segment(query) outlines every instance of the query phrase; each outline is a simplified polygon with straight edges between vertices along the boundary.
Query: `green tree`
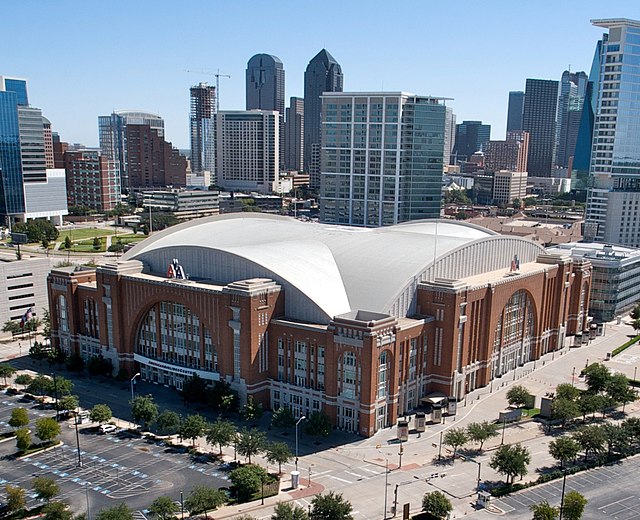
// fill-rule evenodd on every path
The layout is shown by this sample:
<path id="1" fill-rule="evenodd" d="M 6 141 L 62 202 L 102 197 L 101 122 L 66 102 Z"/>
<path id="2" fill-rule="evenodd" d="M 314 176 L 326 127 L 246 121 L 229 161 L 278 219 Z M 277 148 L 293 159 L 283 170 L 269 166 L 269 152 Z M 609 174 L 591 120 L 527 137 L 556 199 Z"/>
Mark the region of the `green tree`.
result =
<path id="1" fill-rule="evenodd" d="M 581 391 L 573 385 L 569 383 L 563 383 L 556 387 L 555 398 L 567 399 L 573 401 L 574 401 L 580 397 Z"/>
<path id="2" fill-rule="evenodd" d="M 17 369 L 10 365 L 6 363 L 0 363 L 0 377 L 2 377 L 4 381 L 4 385 L 7 386 L 7 378 L 13 376 L 17 371 Z"/>
<path id="3" fill-rule="evenodd" d="M 79 397 L 75 395 L 66 395 L 59 398 L 57 407 L 58 411 L 65 410 L 69 410 L 69 411 L 77 409 L 79 405 Z"/>
<path id="4" fill-rule="evenodd" d="M 179 431 L 181 437 L 192 440 L 192 445 L 195 445 L 196 439 L 204 434 L 207 423 L 205 419 L 201 415 L 195 414 L 197 415 L 190 415 L 185 419 L 180 428 Z"/>
<path id="5" fill-rule="evenodd" d="M 343 498 L 342 494 L 336 494 L 331 491 L 329 493 L 318 495 L 312 500 L 312 508 L 309 520 L 353 520 L 352 511 L 353 509 L 351 504 Z"/>
<path id="6" fill-rule="evenodd" d="M 266 443 L 266 435 L 262 432 L 254 428 L 250 430 L 244 428 L 237 436 L 237 443 L 236 445 L 238 453 L 248 459 L 248 462 L 251 463 L 251 457 L 264 450 Z"/>
<path id="7" fill-rule="evenodd" d="M 598 363 L 593 363 L 585 368 L 583 372 L 588 389 L 589 392 L 597 394 L 605 391 L 609 382 L 611 375 L 609 370 L 605 365 Z"/>
<path id="8" fill-rule="evenodd" d="M 565 427 L 567 422 L 580 414 L 580 409 L 577 403 L 571 400 L 557 397 L 553 399 L 551 409 L 551 417 L 562 421 L 562 427 Z"/>
<path id="9" fill-rule="evenodd" d="M 37 361 L 39 362 L 45 359 L 47 355 L 47 353 L 42 344 L 37 341 L 36 340 L 30 348 L 28 355 L 33 361 Z M 46 377 L 44 376 L 36 376 L 35 380 L 39 377 Z"/>
<path id="10" fill-rule="evenodd" d="M 529 399 L 530 399 L 530 395 L 528 391 L 524 386 L 520 385 L 514 385 L 508 390 L 506 395 L 508 403 L 511 405 L 520 407 L 525 406 Z"/>
<path id="11" fill-rule="evenodd" d="M 150 513 L 156 518 L 160 520 L 168 520 L 174 517 L 180 510 L 180 506 L 175 503 L 169 496 L 160 496 L 153 501 L 149 509 Z"/>
<path id="12" fill-rule="evenodd" d="M 273 412 L 271 422 L 272 427 L 284 428 L 290 428 L 294 426 L 296 422 L 294 415 L 290 407 L 284 406 Z"/>
<path id="13" fill-rule="evenodd" d="M 74 387 L 73 382 L 66 378 L 61 376 L 56 376 L 55 381 L 55 386 L 52 380 L 48 388 L 48 396 L 54 397 L 56 390 L 59 397 L 71 394 Z"/>
<path id="14" fill-rule="evenodd" d="M 273 464 L 278 463 L 278 473 L 281 474 L 281 465 L 288 462 L 293 456 L 292 452 L 287 444 L 283 442 L 272 442 L 267 445 L 266 450 L 266 458 L 268 462 Z"/>
<path id="15" fill-rule="evenodd" d="M 637 318 L 632 321 L 632 326 L 634 330 L 636 333 L 637 334 L 640 329 L 640 318 Z"/>
<path id="16" fill-rule="evenodd" d="M 41 242 L 41 245 L 44 250 L 48 250 L 50 244 L 48 239 L 44 238 Z"/>
<path id="17" fill-rule="evenodd" d="M 179 431 L 181 419 L 179 414 L 171 410 L 165 410 L 158 415 L 156 422 L 157 427 L 161 433 L 170 435 L 174 434 Z"/>
<path id="18" fill-rule="evenodd" d="M 615 403 L 625 403 L 634 401 L 637 397 L 636 393 L 629 385 L 629 380 L 623 373 L 617 373 L 612 375 L 611 375 L 607 383 L 606 390 L 608 397 Z"/>
<path id="19" fill-rule="evenodd" d="M 2 332 L 8 332 L 12 334 L 12 336 L 14 336 L 21 333 L 23 331 L 22 330 L 19 323 L 15 321 L 13 321 L 9 319 L 4 324 L 2 330 Z"/>
<path id="20" fill-rule="evenodd" d="M 467 428 L 467 435 L 471 441 L 479 443 L 479 450 L 482 451 L 484 442 L 489 439 L 497 436 L 499 427 L 497 424 L 486 421 L 478 422 L 470 423 Z"/>
<path id="21" fill-rule="evenodd" d="M 145 429 L 157 419 L 159 412 L 158 407 L 154 402 L 153 398 L 150 394 L 146 396 L 137 396 L 130 402 L 132 409 L 132 416 L 135 422 L 141 423 L 143 429 Z"/>
<path id="22" fill-rule="evenodd" d="M 601 426 L 605 436 L 605 443 L 608 456 L 612 455 L 614 451 L 623 454 L 628 450 L 631 444 L 630 440 L 628 437 L 626 429 L 622 425 L 607 423 Z"/>
<path id="23" fill-rule="evenodd" d="M 31 484 L 34 491 L 38 499 L 48 502 L 55 496 L 59 494 L 60 490 L 58 485 L 54 479 L 46 477 L 37 477 L 32 480 Z"/>
<path id="24" fill-rule="evenodd" d="M 246 404 L 242 408 L 240 412 L 241 417 L 246 421 L 251 421 L 259 419 L 263 414 L 263 409 L 262 404 L 255 402 L 252 396 L 249 396 Z"/>
<path id="25" fill-rule="evenodd" d="M 218 417 L 216 422 L 209 424 L 206 433 L 206 439 L 208 443 L 219 446 L 219 454 L 222 455 L 222 448 L 229 445 L 234 441 L 236 434 L 236 430 L 235 425 L 231 422 Z"/>
<path id="26" fill-rule="evenodd" d="M 591 454 L 595 455 L 604 451 L 604 449 L 606 442 L 606 436 L 604 430 L 598 426 L 585 426 L 572 435 L 574 438 L 585 452 L 585 460 L 587 460 Z"/>
<path id="27" fill-rule="evenodd" d="M 303 423 L 302 428 L 307 435 L 328 437 L 332 430 L 332 426 L 329 418 L 323 411 L 317 411 L 311 413 Z"/>
<path id="28" fill-rule="evenodd" d="M 563 515 L 563 519 L 568 520 L 579 520 L 581 519 L 586 505 L 588 501 L 583 495 L 576 491 L 570 491 L 565 495 L 562 509 Z"/>
<path id="29" fill-rule="evenodd" d="M 270 520 L 308 520 L 308 515 L 304 508 L 289 502 L 277 502 Z"/>
<path id="30" fill-rule="evenodd" d="M 245 464 L 234 470 L 229 474 L 229 478 L 237 494 L 238 501 L 242 502 L 250 500 L 253 494 L 259 491 L 263 482 L 267 482 L 269 476 L 266 470 L 259 466 L 251 464 Z"/>
<path id="31" fill-rule="evenodd" d="M 204 513 L 205 519 L 208 518 L 207 511 L 214 510 L 222 505 L 226 502 L 227 498 L 226 494 L 223 492 L 213 488 L 202 486 L 195 486 L 192 490 L 184 502 L 184 507 L 188 510 L 191 515 L 195 515 Z"/>
<path id="32" fill-rule="evenodd" d="M 101 249 L 102 245 L 101 239 L 96 236 L 97 237 L 94 237 L 92 242 L 92 246 L 95 251 L 99 251 Z"/>
<path id="33" fill-rule="evenodd" d="M 105 509 L 101 509 L 98 513 L 95 518 L 97 520 L 134 520 L 133 513 L 126 504 L 122 502 L 117 505 L 110 508 Z"/>
<path id="34" fill-rule="evenodd" d="M 630 317 L 634 320 L 636 319 L 640 319 L 640 303 L 636 303 L 636 304 L 630 313 Z"/>
<path id="35" fill-rule="evenodd" d="M 33 377 L 28 374 L 19 374 L 15 379 L 15 383 L 24 387 L 28 386 L 32 381 Z"/>
<path id="36" fill-rule="evenodd" d="M 531 456 L 529 450 L 518 443 L 514 445 L 503 445 L 499 447 L 490 460 L 489 466 L 501 474 L 506 475 L 506 484 L 512 484 L 516 475 L 522 477 L 527 474 L 527 467 L 531 460 Z"/>
<path id="37" fill-rule="evenodd" d="M 444 435 L 443 442 L 445 445 L 449 446 L 453 449 L 452 458 L 454 461 L 456 456 L 458 449 L 468 442 L 468 437 L 466 432 L 464 428 L 451 428 L 450 430 L 446 431 Z"/>
<path id="38" fill-rule="evenodd" d="M 559 508 L 552 506 L 545 500 L 538 504 L 534 504 L 530 506 L 530 510 L 532 511 L 533 515 L 533 520 L 557 520 L 559 513 Z"/>
<path id="39" fill-rule="evenodd" d="M 425 493 L 422 499 L 422 511 L 423 511 L 429 514 L 433 517 L 441 519 L 445 517 L 453 510 L 453 506 L 448 498 L 441 491 L 433 491 L 435 492 Z"/>
<path id="40" fill-rule="evenodd" d="M 565 463 L 570 461 L 574 461 L 580 449 L 580 445 L 571 437 L 560 437 L 549 442 L 549 452 L 552 457 L 560 462 L 561 468 L 563 468 Z"/>
<path id="41" fill-rule="evenodd" d="M 44 417 L 37 420 L 36 421 L 35 433 L 36 437 L 40 439 L 44 444 L 54 441 L 61 432 L 61 428 L 58 422 L 54 418 L 48 417 Z"/>
<path id="42" fill-rule="evenodd" d="M 578 408 L 583 417 L 583 421 L 586 421 L 586 416 L 589 414 L 595 414 L 601 407 L 602 403 L 604 399 L 604 396 L 592 394 L 587 392 L 583 392 L 580 396 L 577 401 Z"/>
<path id="43" fill-rule="evenodd" d="M 182 395 L 185 402 L 195 403 L 196 402 L 205 402 L 207 398 L 207 382 L 195 373 L 193 376 L 185 380 L 183 384 Z"/>
<path id="44" fill-rule="evenodd" d="M 46 376 L 42 375 L 37 375 L 31 382 L 26 389 L 28 393 L 36 395 L 48 395 L 53 392 L 53 383 L 52 379 Z M 31 350 L 29 355 L 31 356 Z"/>
<path id="45" fill-rule="evenodd" d="M 31 435 L 28 429 L 24 428 L 16 430 L 16 446 L 19 451 L 25 451 L 30 447 L 31 443 Z"/>
<path id="46" fill-rule="evenodd" d="M 5 486 L 6 496 L 6 501 L 8 510 L 12 512 L 16 512 L 21 510 L 25 508 L 26 504 L 26 499 L 25 490 L 21 487 L 9 485 L 8 484 Z"/>
<path id="47" fill-rule="evenodd" d="M 106 423 L 111 420 L 112 416 L 112 410 L 108 405 L 104 404 L 97 404 L 90 410 L 89 417 L 92 422 L 96 422 L 100 424 Z"/>
<path id="48" fill-rule="evenodd" d="M 42 510 L 42 512 L 44 515 L 44 520 L 72 520 L 73 516 L 72 512 L 68 508 L 67 504 L 59 501 L 53 501 L 46 504 Z"/>
<path id="49" fill-rule="evenodd" d="M 64 249 L 69 250 L 70 250 L 72 246 L 72 242 L 69 236 L 66 236 L 64 242 Z"/>
<path id="50" fill-rule="evenodd" d="M 8 422 L 9 425 L 14 428 L 20 428 L 28 426 L 30 421 L 27 409 L 20 407 L 12 409 L 11 416 Z"/>

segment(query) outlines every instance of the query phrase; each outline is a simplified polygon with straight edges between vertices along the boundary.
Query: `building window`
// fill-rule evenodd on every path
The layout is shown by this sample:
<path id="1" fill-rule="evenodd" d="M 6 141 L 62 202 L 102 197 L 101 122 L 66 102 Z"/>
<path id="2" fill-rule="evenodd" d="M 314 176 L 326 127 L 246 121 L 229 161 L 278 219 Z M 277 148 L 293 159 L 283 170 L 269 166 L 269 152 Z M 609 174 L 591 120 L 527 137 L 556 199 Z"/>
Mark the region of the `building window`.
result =
<path id="1" fill-rule="evenodd" d="M 59 295 L 57 300 L 58 306 L 58 324 L 60 332 L 69 332 L 68 313 L 67 308 L 67 304 L 66 299 L 64 295 Z"/>
<path id="2" fill-rule="evenodd" d="M 346 398 L 351 399 L 355 399 L 357 395 L 357 379 L 356 356 L 353 352 L 345 352 L 342 357 L 342 376 L 341 380 L 342 386 L 342 390 L 341 395 Z"/>
<path id="3" fill-rule="evenodd" d="M 389 354 L 386 350 L 381 353 L 379 357 L 378 374 L 378 380 L 377 399 L 384 399 L 388 395 L 389 359 Z"/>

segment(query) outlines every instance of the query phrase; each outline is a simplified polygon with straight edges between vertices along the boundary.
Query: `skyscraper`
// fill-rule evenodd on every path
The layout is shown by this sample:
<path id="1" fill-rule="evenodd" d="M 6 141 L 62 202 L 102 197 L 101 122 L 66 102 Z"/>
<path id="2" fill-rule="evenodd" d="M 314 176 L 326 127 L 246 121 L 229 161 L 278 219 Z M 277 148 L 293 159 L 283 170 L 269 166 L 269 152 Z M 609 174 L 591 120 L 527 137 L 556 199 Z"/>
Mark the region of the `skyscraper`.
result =
<path id="1" fill-rule="evenodd" d="M 592 20 L 593 25 L 607 29 L 598 45 L 599 52 L 594 61 L 600 65 L 600 73 L 596 84 L 597 100 L 590 169 L 590 188 L 588 192 L 585 232 L 585 238 L 617 244 L 640 247 L 640 222 L 637 215 L 640 207 L 640 133 L 638 122 L 640 111 L 640 75 L 635 73 L 640 63 L 640 21 L 619 18 Z"/>
<path id="2" fill-rule="evenodd" d="M 492 172 L 497 172 L 503 170 L 507 170 L 513 172 L 527 172 L 527 156 L 528 152 L 529 136 L 527 132 L 508 132 L 506 141 L 488 141 L 485 146 L 484 152 L 484 165 L 486 170 Z"/>
<path id="3" fill-rule="evenodd" d="M 536 177 L 551 177 L 555 155 L 556 115 L 558 100 L 558 82 L 553 80 L 527 79 L 526 84 L 523 117 L 523 130 L 530 134 L 528 165 L 529 176 Z"/>
<path id="4" fill-rule="evenodd" d="M 164 137 L 164 120 L 158 115 L 144 112 L 132 111 L 115 111 L 110 116 L 98 116 L 99 134 L 99 143 L 102 154 L 110 160 L 115 161 L 119 170 L 120 178 L 120 185 L 123 193 L 128 193 L 129 187 L 129 173 L 127 167 L 127 159 L 126 128 L 128 124 L 142 125 L 146 125 L 156 130 L 158 137 Z"/>
<path id="5" fill-rule="evenodd" d="M 586 73 L 582 72 L 573 73 L 569 71 L 563 71 L 562 78 L 560 84 L 560 93 L 558 103 L 557 126 L 556 161 L 556 165 L 564 168 L 568 167 L 571 159 L 574 155 L 577 138 L 587 86 L 588 80 Z"/>
<path id="6" fill-rule="evenodd" d="M 467 161 L 476 152 L 482 150 L 485 143 L 490 140 L 491 126 L 478 121 L 464 121 L 456 126 L 456 131 L 455 144 L 453 152 L 457 160 Z"/>
<path id="7" fill-rule="evenodd" d="M 321 95 L 326 92 L 343 92 L 343 73 L 340 65 L 326 49 L 322 49 L 309 63 L 305 71 L 304 82 L 304 170 L 310 174 L 310 184 L 312 189 L 320 189 L 320 160 L 321 138 L 321 112 L 322 106 Z"/>
<path id="8" fill-rule="evenodd" d="M 199 175 L 206 171 L 215 174 L 215 157 L 214 120 L 216 109 L 216 88 L 205 83 L 201 83 L 190 88 L 190 132 L 191 154 L 191 171 Z"/>
<path id="9" fill-rule="evenodd" d="M 447 165 L 451 164 L 451 158 L 454 151 L 456 140 L 456 132 L 457 128 L 456 123 L 456 116 L 451 107 L 446 107 L 445 134 L 444 136 L 445 142 L 443 161 L 443 165 Z"/>
<path id="10" fill-rule="evenodd" d="M 325 93 L 322 97 L 323 133 L 322 137 L 321 218 L 323 222 L 372 227 L 389 225 L 411 220 L 440 217 L 441 192 L 447 111 L 442 98 L 425 97 L 399 92 L 345 92 L 341 93 Z"/>
<path id="11" fill-rule="evenodd" d="M 506 130 L 507 132 L 514 131 L 523 131 L 523 119 L 524 101 L 525 93 L 521 91 L 513 91 L 509 93 L 508 109 Z"/>
<path id="12" fill-rule="evenodd" d="M 286 110 L 285 135 L 285 168 L 290 170 L 303 171 L 304 141 L 304 99 L 297 97 L 290 97 L 290 105 Z"/>

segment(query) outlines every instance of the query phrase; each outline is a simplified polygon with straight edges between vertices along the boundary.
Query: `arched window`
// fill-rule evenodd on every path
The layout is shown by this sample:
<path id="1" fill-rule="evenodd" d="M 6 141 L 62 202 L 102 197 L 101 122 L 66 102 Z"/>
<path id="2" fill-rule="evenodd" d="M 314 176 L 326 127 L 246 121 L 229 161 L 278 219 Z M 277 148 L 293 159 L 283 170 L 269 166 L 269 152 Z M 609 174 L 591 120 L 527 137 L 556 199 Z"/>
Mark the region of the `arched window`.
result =
<path id="1" fill-rule="evenodd" d="M 531 345 L 534 333 L 535 319 L 533 312 L 534 307 L 528 291 L 521 290 L 514 293 L 505 306 L 497 322 L 493 346 L 492 378 L 502 375 L 531 359 Z"/>

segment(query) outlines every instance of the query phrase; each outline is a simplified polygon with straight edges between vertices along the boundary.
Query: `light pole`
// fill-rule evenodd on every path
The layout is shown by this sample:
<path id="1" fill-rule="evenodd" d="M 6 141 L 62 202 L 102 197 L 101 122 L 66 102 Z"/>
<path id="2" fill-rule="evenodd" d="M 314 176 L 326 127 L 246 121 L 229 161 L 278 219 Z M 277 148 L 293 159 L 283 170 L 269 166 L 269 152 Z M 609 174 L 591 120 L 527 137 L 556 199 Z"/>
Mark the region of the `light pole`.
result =
<path id="1" fill-rule="evenodd" d="M 638 368 L 637 365 L 634 369 L 634 375 L 633 380 L 636 381 L 636 377 Z"/>
<path id="2" fill-rule="evenodd" d="M 439 442 L 438 457 L 439 462 L 441 459 L 441 452 L 443 436 L 443 431 L 441 431 L 440 434 Z"/>
<path id="3" fill-rule="evenodd" d="M 575 386 L 575 367 L 573 367 L 572 372 L 572 386 Z"/>
<path id="4" fill-rule="evenodd" d="M 76 435 L 77 447 L 78 461 L 77 466 L 81 468 L 83 464 L 82 465 L 82 460 L 80 447 L 79 442 L 79 438 L 78 423 L 79 415 L 76 410 L 75 425 L 75 431 Z"/>
<path id="5" fill-rule="evenodd" d="M 387 516 L 387 510 L 388 480 L 389 471 L 388 464 L 388 459 L 386 455 L 380 451 L 380 445 L 377 445 L 376 448 L 378 452 L 382 455 L 385 460 L 385 482 L 384 505 L 384 509 L 383 520 L 386 520 Z M 395 514 L 395 508 L 394 510 L 394 516 Z M 397 486 L 396 491 L 397 493 Z"/>
<path id="6" fill-rule="evenodd" d="M 566 471 L 563 471 L 563 483 L 562 488 L 561 501 L 559 515 L 559 520 L 562 520 L 563 515 L 564 499 L 565 494 L 566 478 L 567 474 Z"/>
<path id="7" fill-rule="evenodd" d="M 87 520 L 91 520 L 90 511 L 89 501 L 88 486 L 89 482 L 85 482 L 85 492 L 87 508 Z"/>
<path id="8" fill-rule="evenodd" d="M 181 515 L 181 519 L 184 520 L 184 505 L 183 492 L 181 489 L 180 493 L 180 497 Z"/>
<path id="9" fill-rule="evenodd" d="M 295 470 L 298 471 L 298 427 L 301 421 L 305 420 L 306 416 L 302 415 L 297 421 L 295 425 Z"/>
<path id="10" fill-rule="evenodd" d="M 503 419 L 503 425 L 502 432 L 501 445 L 505 444 L 504 443 L 505 432 L 506 426 L 506 419 Z"/>
<path id="11" fill-rule="evenodd" d="M 133 402 L 134 398 L 134 382 L 137 377 L 141 375 L 140 373 L 136 373 L 131 379 L 131 399 Z"/>

